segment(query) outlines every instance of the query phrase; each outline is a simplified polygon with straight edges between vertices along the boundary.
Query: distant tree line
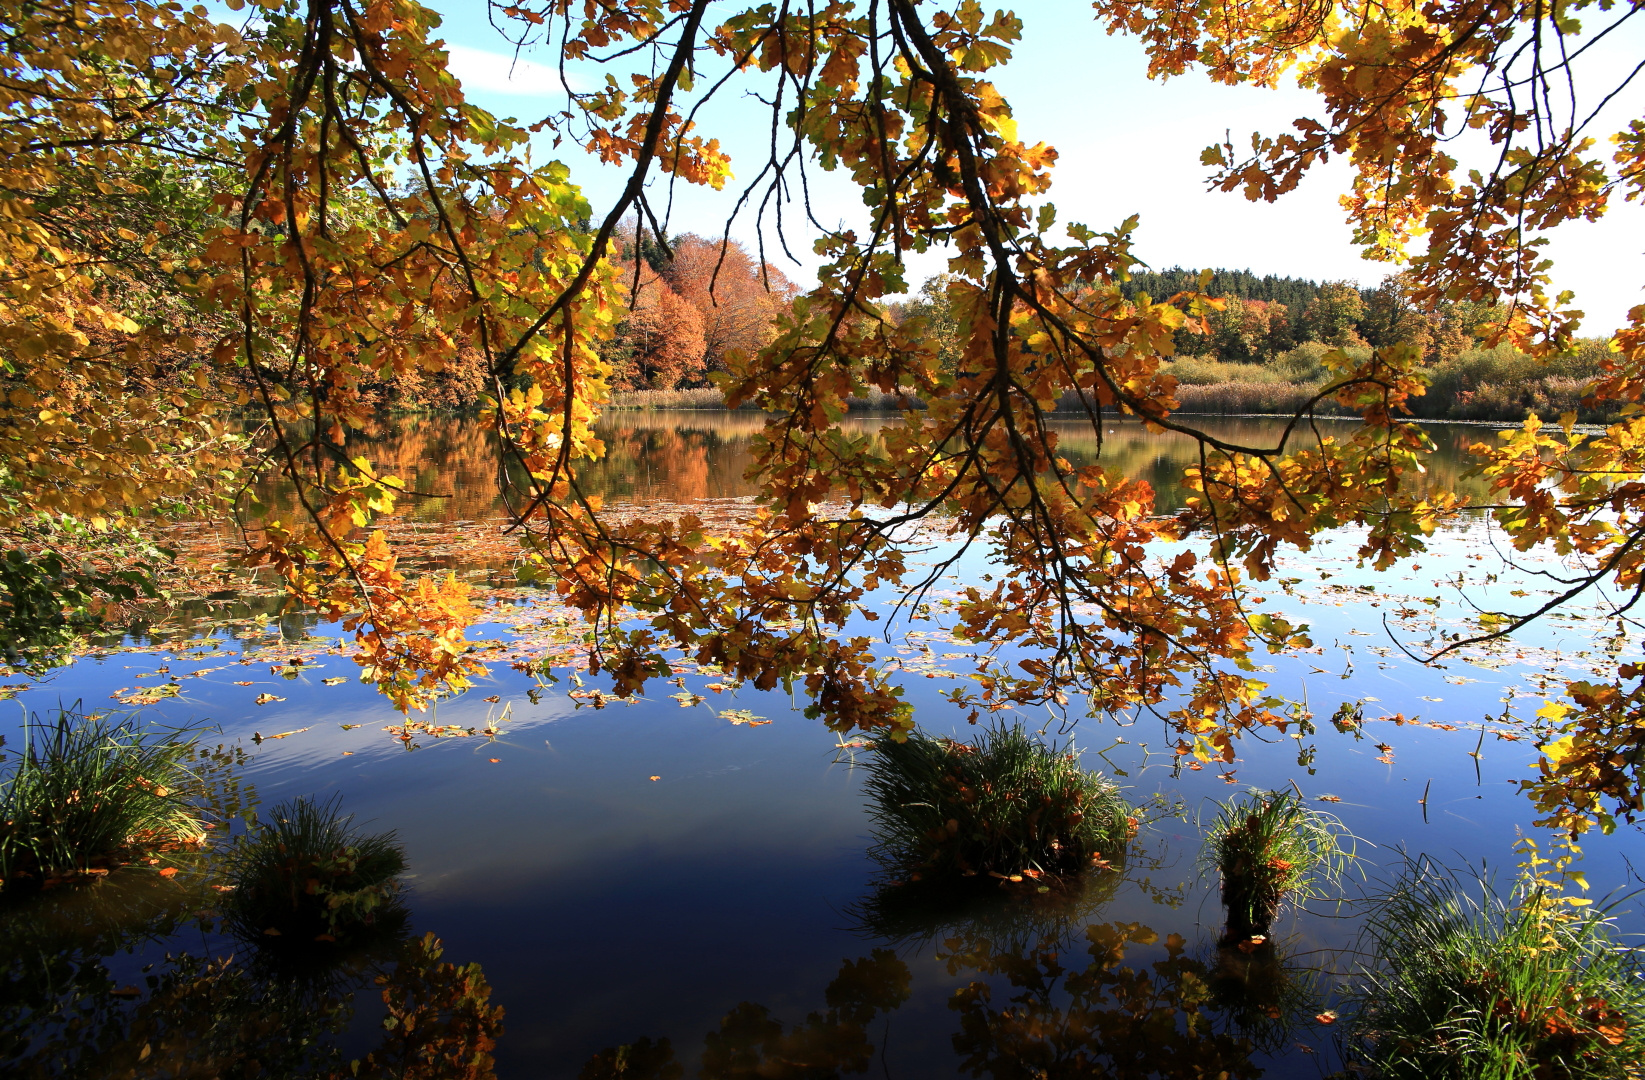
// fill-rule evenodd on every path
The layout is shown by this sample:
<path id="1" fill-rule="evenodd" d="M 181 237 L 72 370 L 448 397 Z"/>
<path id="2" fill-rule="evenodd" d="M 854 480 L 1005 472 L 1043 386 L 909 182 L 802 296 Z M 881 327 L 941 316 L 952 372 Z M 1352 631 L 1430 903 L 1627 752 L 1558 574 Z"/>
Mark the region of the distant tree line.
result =
<path id="1" fill-rule="evenodd" d="M 1314 280 L 1272 275 L 1258 276 L 1248 270 L 1213 269 L 1205 295 L 1224 300 L 1223 308 L 1207 318 L 1209 333 L 1187 328 L 1177 334 L 1176 355 L 1234 363 L 1270 363 L 1296 347 L 1313 342 L 1340 348 L 1379 348 L 1403 342 L 1418 346 L 1429 364 L 1450 360 L 1476 344 L 1475 328 L 1498 314 L 1487 304 L 1448 301 L 1432 311 L 1417 310 L 1408 300 L 1409 285 L 1400 275 L 1389 276 L 1375 287 L 1363 288 L 1353 282 Z M 1129 296 L 1144 292 L 1157 300 L 1200 289 L 1198 272 L 1177 267 L 1139 273 L 1123 288 Z"/>

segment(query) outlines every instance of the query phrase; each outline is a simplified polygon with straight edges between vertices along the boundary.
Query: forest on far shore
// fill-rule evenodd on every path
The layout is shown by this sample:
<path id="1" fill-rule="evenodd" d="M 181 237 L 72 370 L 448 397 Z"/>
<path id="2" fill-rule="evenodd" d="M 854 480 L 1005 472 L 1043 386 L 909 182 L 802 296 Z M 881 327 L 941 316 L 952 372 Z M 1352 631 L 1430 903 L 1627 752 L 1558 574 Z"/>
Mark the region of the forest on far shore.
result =
<path id="1" fill-rule="evenodd" d="M 1430 384 L 1428 394 L 1412 403 L 1417 417 L 1516 421 L 1533 411 L 1549 417 L 1573 410 L 1585 421 L 1608 420 L 1611 414 L 1581 405 L 1608 347 L 1603 338 L 1583 339 L 1572 352 L 1544 362 L 1507 347 L 1483 348 L 1475 329 L 1499 314 L 1487 304 L 1451 301 L 1430 312 L 1411 305 L 1405 280 L 1393 275 L 1370 289 L 1356 284 L 1220 269 L 1212 271 L 1205 293 L 1224 302 L 1199 328 L 1178 330 L 1170 370 L 1177 379 L 1180 410 L 1198 413 L 1285 413 L 1304 407 L 1328 380 L 1322 357 L 1338 347 L 1359 359 L 1370 350 L 1404 342 L 1421 350 Z M 733 351 L 753 353 L 771 341 L 776 319 L 800 291 L 777 267 L 761 262 L 740 243 L 681 233 L 665 243 L 629 226 L 613 253 L 627 312 L 599 350 L 610 367 L 615 407 L 719 407 L 723 402 L 711 379 Z M 486 370 L 478 349 L 462 349 L 442 370 L 401 373 L 372 391 L 381 404 L 398 410 L 465 409 L 474 406 L 487 389 Z M 952 367 L 959 358 L 958 328 L 949 310 L 947 274 L 927 278 L 918 291 L 886 308 L 893 321 L 922 318 L 942 364 Z M 1123 290 L 1163 300 L 1198 287 L 1199 271 L 1177 268 L 1136 272 Z M 855 400 L 858 407 L 894 406 L 894 394 Z M 1321 402 L 1319 412 L 1332 413 L 1336 406 Z"/>
<path id="2" fill-rule="evenodd" d="M 1612 412 L 1583 407 L 1587 383 L 1597 375 L 1608 346 L 1605 338 L 1582 339 L 1571 352 L 1545 362 L 1508 347 L 1484 348 L 1475 330 L 1500 314 L 1488 304 L 1450 301 L 1430 312 L 1411 305 L 1405 280 L 1391 275 L 1377 286 L 1213 269 L 1205 294 L 1224 301 L 1201 329 L 1178 330 L 1170 371 L 1179 381 L 1180 410 L 1198 413 L 1285 413 L 1304 407 L 1328 380 L 1323 356 L 1340 347 L 1359 360 L 1373 349 L 1409 342 L 1422 352 L 1430 390 L 1411 404 L 1418 418 L 1516 421 L 1533 411 L 1546 418 L 1573 411 L 1584 421 L 1610 420 Z M 720 246 L 689 235 L 676 242 L 672 263 L 653 242 L 641 252 L 638 303 L 608 347 L 619 407 L 719 407 L 722 400 L 709 381 L 729 348 L 756 349 L 769 340 L 769 315 L 792 295 L 793 286 L 771 267 L 761 270 L 741 247 L 732 242 L 715 281 L 707 271 Z M 949 309 L 946 274 L 928 278 L 917 293 L 888 307 L 892 320 L 923 319 L 942 363 L 951 367 L 959 358 L 958 329 Z M 1158 301 L 1199 287 L 1199 271 L 1175 268 L 1136 272 L 1124 288 L 1128 296 L 1146 294 Z M 893 406 L 895 395 L 874 395 L 853 402 L 861 407 Z M 701 334 L 699 326 L 736 326 L 737 334 Z M 627 274 L 634 273 L 633 244 L 622 250 Z M 1317 409 L 1328 414 L 1337 408 L 1326 401 Z"/>

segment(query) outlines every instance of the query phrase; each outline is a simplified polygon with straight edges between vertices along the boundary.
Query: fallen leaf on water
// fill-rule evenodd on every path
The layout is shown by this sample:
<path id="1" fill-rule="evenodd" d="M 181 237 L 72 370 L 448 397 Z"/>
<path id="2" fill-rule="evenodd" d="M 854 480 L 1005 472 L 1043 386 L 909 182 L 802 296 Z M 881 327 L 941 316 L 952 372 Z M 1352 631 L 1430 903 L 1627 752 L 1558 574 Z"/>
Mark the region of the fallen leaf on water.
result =
<path id="1" fill-rule="evenodd" d="M 265 736 L 258 732 L 254 732 L 253 737 L 253 741 L 259 743 L 263 741 L 268 741 L 281 739 L 310 730 L 309 726 L 304 728 Z"/>
<path id="2" fill-rule="evenodd" d="M 1322 795 L 1317 797 L 1317 801 L 1336 803 L 1340 803 L 1342 800 L 1341 798 L 1333 795 Z"/>
<path id="3" fill-rule="evenodd" d="M 321 680 L 322 684 L 329 686 L 338 685 L 350 681 L 345 677 L 329 677 Z"/>
<path id="4" fill-rule="evenodd" d="M 1315 1016 L 1316 1021 L 1322 1025 L 1330 1025 L 1335 1023 L 1338 1017 L 1337 1013 L 1333 1010 L 1327 1010 Z"/>
<path id="5" fill-rule="evenodd" d="M 263 705 L 272 702 L 283 701 L 287 699 L 283 697 L 265 692 L 259 694 L 255 700 L 256 705 Z"/>
<path id="6" fill-rule="evenodd" d="M 490 703 L 496 703 L 500 701 L 500 695 L 492 695 L 481 699 Z"/>
<path id="7" fill-rule="evenodd" d="M 158 871 L 159 875 L 163 878 L 170 878 L 175 876 L 178 872 L 175 867 L 165 867 Z"/>
<path id="8" fill-rule="evenodd" d="M 652 781 L 658 781 L 662 778 L 658 775 L 653 775 L 648 778 Z"/>
<path id="9" fill-rule="evenodd" d="M 342 752 L 342 756 L 353 756 L 355 752 L 349 751 Z"/>
<path id="10" fill-rule="evenodd" d="M 341 729 L 345 731 L 356 729 L 364 726 L 360 724 L 349 724 L 345 723 L 340 725 Z"/>
<path id="11" fill-rule="evenodd" d="M 263 932 L 264 935 L 274 937 L 282 936 L 280 931 L 277 928 L 271 927 L 265 929 Z"/>
<path id="12" fill-rule="evenodd" d="M 757 716 L 749 710 L 724 710 L 719 713 L 721 718 L 727 720 L 734 725 L 760 726 L 773 722 Z"/>
<path id="13" fill-rule="evenodd" d="M 490 763 L 499 763 L 501 759 L 493 758 L 488 759 Z"/>
<path id="14" fill-rule="evenodd" d="M 234 681 L 234 685 L 241 686 L 249 686 L 255 684 L 251 681 L 241 680 Z"/>

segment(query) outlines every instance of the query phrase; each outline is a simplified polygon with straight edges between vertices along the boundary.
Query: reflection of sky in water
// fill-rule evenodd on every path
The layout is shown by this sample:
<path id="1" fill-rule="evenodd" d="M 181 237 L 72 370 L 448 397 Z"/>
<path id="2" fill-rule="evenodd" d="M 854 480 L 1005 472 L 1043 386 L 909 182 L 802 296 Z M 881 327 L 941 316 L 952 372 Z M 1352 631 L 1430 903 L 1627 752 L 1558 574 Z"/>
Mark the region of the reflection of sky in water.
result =
<path id="1" fill-rule="evenodd" d="M 254 665 L 234 664 L 244 645 L 222 633 L 218 659 L 196 652 L 119 653 L 75 665 L 19 696 L 34 711 L 79 699 L 94 707 L 164 663 L 176 674 L 222 665 L 144 713 L 163 724 L 211 721 L 231 740 L 308 729 L 256 747 L 252 776 L 265 806 L 294 795 L 340 792 L 358 819 L 398 830 L 410 853 L 416 927 L 442 936 L 450 961 L 479 961 L 508 1015 L 497 1052 L 502 1076 L 573 1077 L 587 1056 L 617 1043 L 668 1036 L 691 1074 L 701 1037 L 740 1001 L 758 1001 L 789 1022 L 823 1007 L 823 991 L 844 959 L 865 955 L 878 943 L 853 931 L 849 911 L 872 875 L 857 777 L 829 734 L 780 692 L 707 691 L 708 675 L 686 677 L 705 704 L 681 709 L 661 682 L 642 703 L 575 708 L 564 681 L 531 703 L 527 676 L 494 663 L 489 681 L 438 709 L 438 723 L 479 727 L 509 704 L 498 739 L 428 740 L 409 753 L 382 731 L 397 716 L 365 686 L 320 681 L 357 671 L 349 658 L 323 652 L 289 681 L 275 672 L 283 652 L 269 648 Z M 1512 782 L 1527 775 L 1534 747 L 1486 735 L 1475 775 L 1479 720 L 1502 712 L 1505 687 L 1519 687 L 1521 717 L 1540 705 L 1535 663 L 1422 669 L 1399 654 L 1381 624 L 1403 597 L 1443 596 L 1439 620 L 1461 618 L 1454 593 L 1435 584 L 1459 571 L 1497 571 L 1482 521 L 1436 536 L 1433 551 L 1394 576 L 1355 568 L 1350 539 L 1329 537 L 1312 553 L 1287 560 L 1292 593 L 1271 582 L 1267 608 L 1310 624 L 1319 655 L 1267 657 L 1275 690 L 1306 696 L 1319 730 L 1312 774 L 1297 765 L 1298 741 L 1274 733 L 1242 742 L 1238 784 L 1280 788 L 1293 779 L 1307 796 L 1337 795 L 1328 808 L 1373 847 L 1361 850 L 1374 876 L 1396 867 L 1400 848 L 1456 863 L 1485 860 L 1511 877 L 1515 836 L 1535 816 Z M 1144 834 L 1158 867 L 1133 871 L 1156 890 L 1187 886 L 1176 909 L 1128 883 L 1095 918 L 1141 922 L 1206 952 L 1220 925 L 1213 882 L 1194 881 L 1195 826 L 1166 818 Z M 1221 781 L 1217 765 L 1172 777 L 1163 725 L 1147 717 L 1124 729 L 1088 720 L 1075 734 L 1092 767 L 1124 770 L 1137 798 L 1156 792 L 1185 801 L 1190 817 L 1240 789 Z M 915 974 L 913 999 L 892 1015 L 885 1062 L 897 1078 L 955 1075 L 949 994 L 962 983 L 926 950 L 904 952 Z M 1645 865 L 1639 832 L 1625 825 L 1611 838 L 1591 837 L 1586 868 L 1598 894 L 1627 882 L 1626 857 Z M 880 649 L 908 665 L 903 681 L 924 725 L 938 731 L 955 726 L 946 678 L 925 678 L 917 643 L 911 653 Z M 1548 623 L 1521 637 L 1523 645 L 1566 650 L 1559 673 L 1567 676 L 1610 624 Z M 1297 951 L 1352 944 L 1356 925 L 1325 908 L 1286 924 Z M 1542 586 L 1505 575 L 1470 592 L 1484 606 L 1536 603 L 1507 593 Z M 1327 719 L 1341 701 L 1367 699 L 1364 739 L 1337 734 Z M 1268 1076 L 1317 1076 L 1316 1058 L 1295 1054 L 1271 1064 Z M 744 708 L 775 722 L 754 728 L 729 725 L 715 710 Z M 709 472 L 722 477 L 742 459 L 733 431 Z M 928 638 L 939 664 L 968 672 L 970 662 L 940 656 L 971 649 Z M 1458 726 L 1456 731 L 1375 721 L 1393 712 Z M 984 572 L 981 549 L 955 567 L 961 582 Z M 1163 950 L 1136 946 L 1132 964 L 1150 964 Z M 736 494 L 735 486 L 708 484 L 703 495 Z M 1416 624 L 1400 637 L 1419 651 Z M 476 640 L 501 635 L 496 626 L 477 629 Z M 257 707 L 260 691 L 286 698 Z"/>

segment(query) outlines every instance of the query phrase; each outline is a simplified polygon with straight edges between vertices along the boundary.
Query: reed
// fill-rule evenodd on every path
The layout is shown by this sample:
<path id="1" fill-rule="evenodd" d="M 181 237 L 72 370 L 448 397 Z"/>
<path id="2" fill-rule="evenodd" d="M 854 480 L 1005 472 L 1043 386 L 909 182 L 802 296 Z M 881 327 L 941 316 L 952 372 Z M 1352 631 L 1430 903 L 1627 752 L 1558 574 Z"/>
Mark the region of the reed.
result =
<path id="1" fill-rule="evenodd" d="M 226 912 L 230 926 L 243 936 L 332 942 L 370 927 L 391 910 L 400 885 L 395 878 L 407 868 L 406 858 L 393 833 L 363 834 L 352 828 L 353 817 L 338 814 L 338 797 L 319 804 L 304 796 L 274 807 L 266 821 L 238 841 L 226 854 L 225 870 L 234 887 L 227 897 Z"/>
<path id="2" fill-rule="evenodd" d="M 0 890 L 48 884 L 59 878 L 103 870 L 138 857 L 199 848 L 208 834 L 195 798 L 199 784 L 188 764 L 195 754 L 195 740 L 141 730 L 130 718 L 90 715 L 63 708 L 50 723 L 33 716 L 24 726 L 25 745 L 0 781 Z"/>
<path id="3" fill-rule="evenodd" d="M 876 742 L 868 764 L 867 787 L 877 839 L 875 854 L 884 864 L 912 880 L 943 875 L 988 875 L 1014 882 L 1083 871 L 1094 865 L 1121 858 L 1137 827 L 1135 815 L 1115 784 L 1079 766 L 1077 755 L 1030 736 L 1020 725 L 986 729 L 972 743 L 914 732 L 903 743 L 884 738 Z"/>
<path id="4" fill-rule="evenodd" d="M 1523 884 L 1504 898 L 1483 876 L 1467 882 L 1423 859 L 1413 863 L 1391 892 L 1373 905 L 1366 929 L 1373 958 L 1353 992 L 1349 1052 L 1388 1080 L 1586 1080 L 1639 1078 L 1645 1055 L 1645 973 L 1636 950 L 1621 946 L 1605 910 L 1548 910 L 1533 889 Z"/>
<path id="5" fill-rule="evenodd" d="M 724 394 L 716 387 L 686 389 L 626 391 L 614 393 L 607 407 L 613 410 L 679 409 L 725 409 Z"/>
<path id="6" fill-rule="evenodd" d="M 1240 942 L 1267 938 L 1285 902 L 1303 903 L 1324 897 L 1323 888 L 1336 885 L 1355 856 L 1343 843 L 1353 838 L 1335 817 L 1309 808 L 1299 797 L 1288 792 L 1252 792 L 1218 805 L 1218 812 L 1209 826 L 1201 858 L 1202 869 L 1213 870 L 1220 876 L 1222 898 L 1227 914 L 1226 942 Z"/>

